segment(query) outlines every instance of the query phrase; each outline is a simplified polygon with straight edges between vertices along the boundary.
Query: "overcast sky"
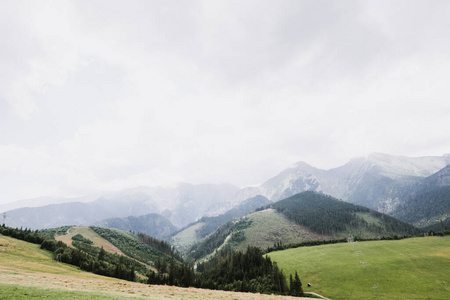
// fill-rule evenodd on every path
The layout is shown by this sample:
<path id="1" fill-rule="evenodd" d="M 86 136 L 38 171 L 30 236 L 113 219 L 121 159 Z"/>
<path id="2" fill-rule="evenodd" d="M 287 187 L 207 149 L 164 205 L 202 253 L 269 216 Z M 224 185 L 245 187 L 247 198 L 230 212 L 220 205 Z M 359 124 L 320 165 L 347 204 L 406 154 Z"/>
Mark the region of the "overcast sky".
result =
<path id="1" fill-rule="evenodd" d="M 317 167 L 328 169 L 344 164 L 351 158 L 377 152 L 409 156 L 441 155 L 450 151 L 450 1 L 260 1 L 32 1 L 2 0 L 0 4 L 0 203 L 40 196 L 73 196 L 138 186 L 164 185 L 179 182 L 202 183 L 230 183 L 241 187 L 260 183 L 300 160 Z"/>

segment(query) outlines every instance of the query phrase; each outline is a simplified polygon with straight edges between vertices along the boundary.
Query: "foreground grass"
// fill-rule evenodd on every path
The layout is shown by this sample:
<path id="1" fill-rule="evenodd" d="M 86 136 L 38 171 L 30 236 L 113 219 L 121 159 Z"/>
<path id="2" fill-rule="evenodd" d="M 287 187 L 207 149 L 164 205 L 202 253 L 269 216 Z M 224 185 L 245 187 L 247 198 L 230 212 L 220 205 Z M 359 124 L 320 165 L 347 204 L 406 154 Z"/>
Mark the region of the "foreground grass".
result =
<path id="1" fill-rule="evenodd" d="M 225 300 L 234 299 L 299 299 L 299 298 L 243 293 L 239 293 L 190 288 L 183 288 L 167 286 L 153 286 L 101 276 L 79 270 L 77 267 L 54 261 L 50 252 L 40 249 L 38 245 L 32 244 L 0 235 L 0 299 L 23 299 L 36 298 L 59 299 L 221 299 Z"/>
<path id="2" fill-rule="evenodd" d="M 396 241 L 379 241 L 339 244 L 297 248 L 274 252 L 268 255 L 288 274 L 298 271 L 305 291 L 313 291 L 333 299 L 450 299 L 450 236 L 439 237 L 414 238 Z M 311 283 L 312 287 L 308 288 L 306 283 Z"/>
<path id="3" fill-rule="evenodd" d="M 114 297 L 113 295 L 109 294 L 94 292 L 70 291 L 64 289 L 50 288 L 44 288 L 29 286 L 22 286 L 15 284 L 0 284 L 0 299 L 22 299 L 37 298 L 60 299 L 70 299 L 79 300 L 91 299 L 100 300 L 115 299 L 119 299 L 119 297 Z"/>

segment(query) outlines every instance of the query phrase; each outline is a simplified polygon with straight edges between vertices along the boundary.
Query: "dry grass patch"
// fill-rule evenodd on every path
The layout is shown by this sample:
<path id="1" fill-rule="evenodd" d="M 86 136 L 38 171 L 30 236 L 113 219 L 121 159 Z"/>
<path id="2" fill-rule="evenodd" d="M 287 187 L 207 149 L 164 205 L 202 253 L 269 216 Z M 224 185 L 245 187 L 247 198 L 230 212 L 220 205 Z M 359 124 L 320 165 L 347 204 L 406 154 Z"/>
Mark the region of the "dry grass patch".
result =
<path id="1" fill-rule="evenodd" d="M 68 229 L 65 235 L 61 235 L 55 236 L 55 240 L 63 242 L 69 246 L 73 247 L 72 244 L 72 237 L 76 235 L 76 234 L 80 234 L 84 237 L 92 241 L 93 242 L 93 246 L 101 248 L 102 247 L 108 252 L 126 256 L 122 251 L 112 244 L 103 238 L 91 229 L 85 226 L 76 226 Z"/>

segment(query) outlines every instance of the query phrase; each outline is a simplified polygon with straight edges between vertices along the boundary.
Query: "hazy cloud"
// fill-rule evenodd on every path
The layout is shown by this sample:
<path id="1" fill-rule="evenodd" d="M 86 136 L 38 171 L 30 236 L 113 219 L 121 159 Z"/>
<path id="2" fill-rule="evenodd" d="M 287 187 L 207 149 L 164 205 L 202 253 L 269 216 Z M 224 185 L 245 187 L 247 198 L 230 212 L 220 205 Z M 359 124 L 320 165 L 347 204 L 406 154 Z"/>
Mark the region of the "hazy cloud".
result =
<path id="1" fill-rule="evenodd" d="M 336 167 L 353 157 L 376 151 L 404 155 L 439 155 L 449 151 L 450 139 L 448 128 L 450 112 L 449 96 L 450 6 L 449 1 L 277 1 L 129 1 L 1 1 L 0 6 L 0 152 L 1 201 L 6 202 L 27 197 L 47 195 L 71 195 L 143 185 L 169 184 L 179 181 L 196 183 L 227 182 L 241 186 L 260 183 L 299 160 L 324 168 Z"/>

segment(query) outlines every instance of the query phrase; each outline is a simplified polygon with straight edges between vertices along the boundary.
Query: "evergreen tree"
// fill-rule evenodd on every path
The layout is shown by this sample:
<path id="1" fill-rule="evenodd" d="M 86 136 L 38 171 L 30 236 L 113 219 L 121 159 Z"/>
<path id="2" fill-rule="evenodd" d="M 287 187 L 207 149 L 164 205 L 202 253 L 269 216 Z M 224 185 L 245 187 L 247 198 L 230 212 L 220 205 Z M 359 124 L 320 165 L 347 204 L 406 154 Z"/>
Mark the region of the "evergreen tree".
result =
<path id="1" fill-rule="evenodd" d="M 302 284 L 299 278 L 297 271 L 295 273 L 294 280 L 291 287 L 291 295 L 296 296 L 302 296 L 303 294 Z M 292 274 L 291 277 L 292 279 Z"/>
<path id="2" fill-rule="evenodd" d="M 98 256 L 98 260 L 103 261 L 105 257 L 106 252 L 103 247 L 104 246 L 102 246 L 99 252 Z"/>

